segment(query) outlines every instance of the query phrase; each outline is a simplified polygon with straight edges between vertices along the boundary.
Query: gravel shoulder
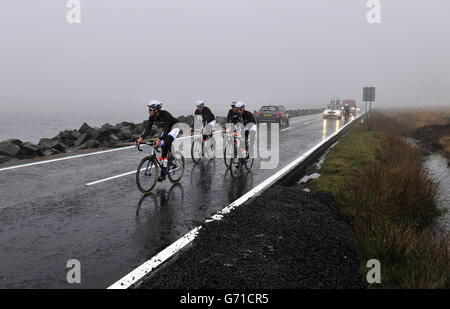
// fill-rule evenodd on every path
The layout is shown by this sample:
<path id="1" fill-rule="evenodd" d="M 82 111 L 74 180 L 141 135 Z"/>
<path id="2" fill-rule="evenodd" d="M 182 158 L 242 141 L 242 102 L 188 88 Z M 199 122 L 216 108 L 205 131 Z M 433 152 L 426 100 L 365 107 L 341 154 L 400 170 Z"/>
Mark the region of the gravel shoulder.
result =
<path id="1" fill-rule="evenodd" d="M 190 248 L 181 254 L 178 258 L 140 286 L 147 289 L 162 288 L 194 289 L 198 288 L 213 289 L 286 289 L 316 288 L 323 289 L 346 288 L 365 288 L 359 270 L 359 263 L 354 250 L 352 228 L 342 217 L 329 206 L 333 200 L 332 196 L 323 192 L 309 193 L 292 187 L 274 186 L 245 205 L 234 210 L 221 220 L 205 224 Z"/>

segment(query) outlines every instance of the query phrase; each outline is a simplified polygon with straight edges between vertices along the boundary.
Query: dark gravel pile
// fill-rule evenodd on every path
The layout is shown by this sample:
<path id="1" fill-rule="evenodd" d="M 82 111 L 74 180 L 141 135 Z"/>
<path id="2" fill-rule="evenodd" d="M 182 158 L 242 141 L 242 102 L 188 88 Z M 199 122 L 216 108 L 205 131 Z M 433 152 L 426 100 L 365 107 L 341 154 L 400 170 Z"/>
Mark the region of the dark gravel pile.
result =
<path id="1" fill-rule="evenodd" d="M 257 197 L 249 204 L 236 209 L 219 221 L 206 224 L 190 249 L 183 253 L 171 264 L 141 285 L 142 288 L 179 288 L 183 289 L 198 288 L 219 288 L 230 289 L 237 288 L 270 289 L 285 288 L 289 289 L 308 288 L 364 288 L 353 246 L 351 226 L 328 206 L 332 201 L 332 197 L 326 193 L 309 193 L 290 187 L 277 186 Z"/>

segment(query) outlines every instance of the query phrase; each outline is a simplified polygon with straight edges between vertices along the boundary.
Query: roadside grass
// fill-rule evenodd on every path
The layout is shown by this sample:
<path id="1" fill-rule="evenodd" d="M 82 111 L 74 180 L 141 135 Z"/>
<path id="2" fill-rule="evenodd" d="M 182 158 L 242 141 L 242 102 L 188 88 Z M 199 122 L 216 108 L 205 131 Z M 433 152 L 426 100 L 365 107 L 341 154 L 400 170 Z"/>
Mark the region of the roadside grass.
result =
<path id="1" fill-rule="evenodd" d="M 450 108 L 445 107 L 436 108 L 399 110 L 394 109 L 392 110 L 388 110 L 385 115 L 393 120 L 397 123 L 403 134 L 408 135 L 412 134 L 416 129 L 426 126 L 433 125 L 444 125 L 450 123 Z"/>
<path id="2" fill-rule="evenodd" d="M 448 136 L 446 136 L 440 139 L 439 143 L 442 145 L 443 149 L 443 151 L 448 155 L 446 156 L 450 157 L 450 135 Z"/>
<path id="3" fill-rule="evenodd" d="M 361 262 L 361 272 L 364 278 L 368 270 L 366 264 L 369 259 L 378 259 L 381 264 L 383 282 L 369 287 L 394 288 L 450 288 L 450 236 L 448 232 L 436 230 L 436 219 L 443 213 L 438 207 L 438 184 L 431 179 L 422 167 L 422 154 L 420 150 L 410 145 L 399 135 L 402 129 L 395 121 L 375 112 L 365 124 L 358 123 L 328 154 L 320 171 L 321 177 L 310 181 L 307 186 L 315 191 L 327 191 L 335 196 L 335 207 L 351 221 L 355 229 L 355 243 Z"/>
<path id="4" fill-rule="evenodd" d="M 386 111 L 385 116 L 393 120 L 392 123 L 397 126 L 399 133 L 403 136 L 412 137 L 420 141 L 423 146 L 432 152 L 443 151 L 446 156 L 450 159 L 450 108 L 446 107 L 442 107 L 440 108 L 418 109 L 411 109 L 406 111 L 394 110 Z"/>

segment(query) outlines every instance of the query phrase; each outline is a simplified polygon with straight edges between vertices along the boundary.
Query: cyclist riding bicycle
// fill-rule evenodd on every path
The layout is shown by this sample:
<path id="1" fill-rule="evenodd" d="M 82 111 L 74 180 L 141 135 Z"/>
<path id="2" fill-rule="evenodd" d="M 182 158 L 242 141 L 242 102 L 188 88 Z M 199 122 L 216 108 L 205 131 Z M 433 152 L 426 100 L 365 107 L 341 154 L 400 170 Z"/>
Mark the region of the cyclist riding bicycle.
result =
<path id="1" fill-rule="evenodd" d="M 236 105 L 237 101 L 232 101 L 231 105 L 231 109 L 228 112 L 226 121 L 226 125 L 224 129 L 223 128 L 222 133 L 226 133 L 226 128 L 229 127 L 229 128 L 232 127 L 231 124 L 235 125 L 238 121 L 238 117 Z"/>
<path id="2" fill-rule="evenodd" d="M 227 120 L 226 122 L 236 124 L 238 121 L 238 117 L 236 105 L 237 101 L 233 101 L 231 105 L 231 109 L 228 111 Z"/>
<path id="3" fill-rule="evenodd" d="M 346 120 L 349 118 L 350 114 L 350 108 L 348 104 L 346 103 L 344 106 L 345 121 Z"/>
<path id="4" fill-rule="evenodd" d="M 206 136 L 211 134 L 212 130 L 216 123 L 216 119 L 214 115 L 208 107 L 206 107 L 203 100 L 198 100 L 196 103 L 196 109 L 194 113 L 194 115 L 198 116 L 202 116 L 202 129 L 204 129 L 203 138 L 204 139 L 206 139 Z M 192 131 L 194 127 L 194 123 L 193 123 L 191 128 L 191 132 Z"/>
<path id="5" fill-rule="evenodd" d="M 252 113 L 246 110 L 245 109 L 245 104 L 240 101 L 236 103 L 237 115 L 238 115 L 237 119 L 238 123 L 242 123 L 245 129 L 245 144 L 249 154 L 253 153 L 252 149 L 254 144 L 257 130 L 256 121 Z M 250 142 L 248 141 L 250 136 Z"/>
<path id="6" fill-rule="evenodd" d="M 153 99 L 148 105 L 147 103 L 149 114 L 149 118 L 147 127 L 143 133 L 135 142 L 135 146 L 137 146 L 142 142 L 144 138 L 148 136 L 152 129 L 153 124 L 157 123 L 161 124 L 163 129 L 160 137 L 156 140 L 155 145 L 156 148 L 161 147 L 162 151 L 162 157 L 158 159 L 162 162 L 164 167 L 167 167 L 168 163 L 171 164 L 171 162 L 168 162 L 168 153 L 174 140 L 176 139 L 180 131 L 180 128 L 173 128 L 174 124 L 178 123 L 178 120 L 171 115 L 168 111 L 162 110 L 162 103 Z M 157 181 L 164 181 L 166 176 L 163 172 Z"/>

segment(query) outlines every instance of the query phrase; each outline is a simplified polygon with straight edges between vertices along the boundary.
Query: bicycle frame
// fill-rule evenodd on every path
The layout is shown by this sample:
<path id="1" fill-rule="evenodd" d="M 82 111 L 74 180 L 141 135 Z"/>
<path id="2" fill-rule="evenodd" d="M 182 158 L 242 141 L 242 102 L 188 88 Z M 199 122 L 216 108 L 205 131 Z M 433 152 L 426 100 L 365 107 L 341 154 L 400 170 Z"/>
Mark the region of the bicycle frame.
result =
<path id="1" fill-rule="evenodd" d="M 145 174 L 147 174 L 149 168 L 152 161 L 156 161 L 156 162 L 161 170 L 166 175 L 168 175 L 168 173 L 173 171 L 179 168 L 179 167 L 176 168 L 168 171 L 160 162 L 156 157 L 156 152 L 160 152 L 156 147 L 155 149 L 154 144 L 150 143 L 145 144 L 149 146 L 150 146 L 150 150 L 149 154 L 152 159 L 148 161 L 146 169 Z M 140 151 L 144 151 L 140 149 L 139 145 L 138 144 L 138 150 Z M 170 151 L 170 156 L 173 156 L 171 152 Z"/>

